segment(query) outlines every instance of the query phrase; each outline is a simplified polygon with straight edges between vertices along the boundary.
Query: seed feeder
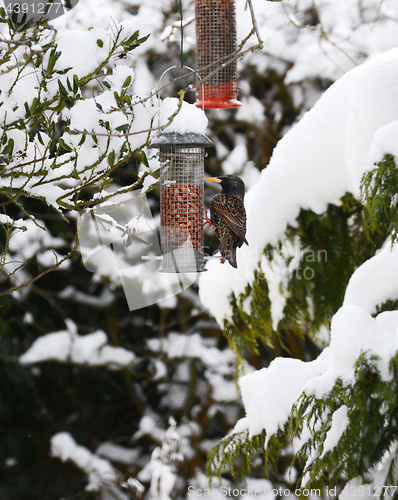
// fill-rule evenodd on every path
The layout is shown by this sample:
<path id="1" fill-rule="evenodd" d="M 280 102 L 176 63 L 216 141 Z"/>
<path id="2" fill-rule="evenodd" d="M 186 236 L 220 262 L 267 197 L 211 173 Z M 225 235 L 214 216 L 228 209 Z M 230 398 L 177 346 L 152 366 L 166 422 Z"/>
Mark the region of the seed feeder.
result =
<path id="1" fill-rule="evenodd" d="M 213 71 L 218 70 L 202 85 L 204 97 L 201 98 L 200 88 L 195 106 L 207 109 L 216 108 L 235 108 L 242 105 L 237 99 L 237 64 L 236 59 L 228 63 L 228 61 L 236 55 L 237 46 L 235 0 L 195 0 L 196 38 L 197 47 L 196 51 L 197 67 L 202 79 L 206 78 Z"/>
<path id="2" fill-rule="evenodd" d="M 183 133 L 172 132 L 159 135 L 151 145 L 150 148 L 158 148 L 160 164 L 160 189 L 161 223 L 160 229 L 162 262 L 160 272 L 178 273 L 201 272 L 205 271 L 204 264 L 203 239 L 204 181 L 204 166 L 205 148 L 213 145 L 212 141 L 204 135 L 192 133 Z"/>

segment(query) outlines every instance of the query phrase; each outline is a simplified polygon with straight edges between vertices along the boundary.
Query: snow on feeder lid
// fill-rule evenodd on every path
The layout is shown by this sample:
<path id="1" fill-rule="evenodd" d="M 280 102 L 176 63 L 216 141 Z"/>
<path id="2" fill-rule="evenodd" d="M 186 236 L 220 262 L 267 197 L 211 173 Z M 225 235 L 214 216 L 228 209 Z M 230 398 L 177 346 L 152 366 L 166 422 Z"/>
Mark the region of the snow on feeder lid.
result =
<path id="1" fill-rule="evenodd" d="M 227 64 L 225 63 L 236 55 L 237 46 L 235 0 L 195 0 L 196 34 L 196 40 L 197 46 L 196 51 L 197 67 L 202 79 L 206 78 L 210 73 L 217 69 L 219 70 L 207 80 L 203 85 L 199 86 L 197 98 L 195 105 L 206 109 L 217 108 L 235 108 L 242 105 L 237 99 L 237 63 L 236 59 Z M 202 89 L 204 94 L 202 99 Z"/>
<path id="2" fill-rule="evenodd" d="M 160 271 L 175 273 L 201 272 L 206 270 L 204 266 L 203 240 L 204 236 L 203 227 L 204 193 L 204 166 L 205 148 L 213 145 L 212 141 L 204 135 L 195 133 L 185 133 L 172 132 L 160 134 L 149 147 L 159 149 L 160 171 L 160 189 L 161 223 L 160 229 L 162 262 Z"/>

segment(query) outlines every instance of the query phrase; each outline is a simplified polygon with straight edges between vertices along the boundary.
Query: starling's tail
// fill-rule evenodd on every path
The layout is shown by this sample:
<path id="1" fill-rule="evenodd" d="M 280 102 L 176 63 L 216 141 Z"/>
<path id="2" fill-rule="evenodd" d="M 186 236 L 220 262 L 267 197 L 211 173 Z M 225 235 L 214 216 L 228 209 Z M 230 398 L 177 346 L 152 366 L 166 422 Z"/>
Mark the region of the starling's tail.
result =
<path id="1" fill-rule="evenodd" d="M 243 243 L 244 243 L 249 246 L 249 244 L 246 238 L 244 236 L 244 239 L 241 239 L 238 244 L 239 249 L 241 246 L 242 248 Z"/>
<path id="2" fill-rule="evenodd" d="M 236 248 L 232 249 L 231 249 L 228 256 L 225 258 L 227 258 L 229 262 L 232 267 L 237 268 L 236 253 Z"/>
<path id="3" fill-rule="evenodd" d="M 236 253 L 236 248 L 234 247 L 228 247 L 227 241 L 225 239 L 221 244 L 219 248 L 219 250 L 223 258 L 224 257 L 229 262 L 232 267 L 237 268 Z"/>

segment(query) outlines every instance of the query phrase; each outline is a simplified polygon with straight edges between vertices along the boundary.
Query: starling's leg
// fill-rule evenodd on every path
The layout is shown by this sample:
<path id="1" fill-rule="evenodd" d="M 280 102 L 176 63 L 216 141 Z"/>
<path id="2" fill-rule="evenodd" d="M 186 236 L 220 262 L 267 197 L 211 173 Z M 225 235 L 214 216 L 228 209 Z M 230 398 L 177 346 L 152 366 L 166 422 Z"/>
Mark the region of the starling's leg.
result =
<path id="1" fill-rule="evenodd" d="M 220 261 L 221 264 L 224 264 L 226 260 L 225 257 L 222 257 L 222 259 Z"/>

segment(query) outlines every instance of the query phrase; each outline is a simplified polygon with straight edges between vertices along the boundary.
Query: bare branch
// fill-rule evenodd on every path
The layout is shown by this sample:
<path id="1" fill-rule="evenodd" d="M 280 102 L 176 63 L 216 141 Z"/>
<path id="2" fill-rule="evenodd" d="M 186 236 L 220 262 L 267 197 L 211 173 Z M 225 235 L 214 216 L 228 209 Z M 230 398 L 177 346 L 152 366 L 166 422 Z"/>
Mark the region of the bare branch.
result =
<path id="1" fill-rule="evenodd" d="M 7 295 L 26 287 L 35 282 L 47 274 L 59 268 L 62 263 L 69 259 L 78 248 L 78 240 L 77 238 L 75 244 L 68 254 L 55 264 L 50 267 L 27 281 L 19 285 L 13 287 L 7 290 L 0 293 L 0 297 Z M 19 269 L 25 265 L 30 261 L 28 259 L 20 266 L 15 270 L 3 279 L 6 280 Z"/>

